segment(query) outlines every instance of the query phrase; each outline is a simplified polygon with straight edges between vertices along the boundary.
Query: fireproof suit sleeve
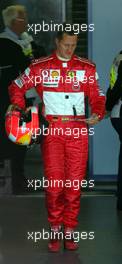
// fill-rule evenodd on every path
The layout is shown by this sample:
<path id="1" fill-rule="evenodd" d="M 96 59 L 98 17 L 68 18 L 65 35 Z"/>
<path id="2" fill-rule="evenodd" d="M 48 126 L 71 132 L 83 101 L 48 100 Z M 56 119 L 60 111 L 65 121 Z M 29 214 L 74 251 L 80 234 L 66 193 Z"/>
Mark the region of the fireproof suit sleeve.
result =
<path id="1" fill-rule="evenodd" d="M 93 114 L 94 113 L 98 114 L 100 120 L 104 117 L 105 111 L 105 96 L 103 92 L 100 88 L 97 80 L 98 76 L 97 78 L 96 67 L 94 66 L 93 65 L 89 71 L 89 83 L 87 87 L 87 94 L 88 96 L 91 109 L 91 113 Z M 94 78 L 91 78 L 92 77 Z"/>
<path id="2" fill-rule="evenodd" d="M 24 96 L 27 90 L 28 90 L 34 87 L 35 85 L 35 81 L 34 83 L 35 77 L 35 73 L 33 64 L 32 64 L 27 68 L 26 68 L 24 72 L 18 78 L 13 81 L 12 82 L 9 87 L 9 93 L 10 99 L 12 104 L 18 105 L 19 107 L 24 109 L 25 107 L 25 100 Z"/>

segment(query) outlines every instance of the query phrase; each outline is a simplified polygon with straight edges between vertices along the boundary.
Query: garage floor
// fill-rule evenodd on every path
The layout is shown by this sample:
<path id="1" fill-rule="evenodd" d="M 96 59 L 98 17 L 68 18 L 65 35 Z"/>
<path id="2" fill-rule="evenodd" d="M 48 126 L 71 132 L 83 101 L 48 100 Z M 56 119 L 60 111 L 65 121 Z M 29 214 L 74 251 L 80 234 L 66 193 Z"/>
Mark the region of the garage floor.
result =
<path id="1" fill-rule="evenodd" d="M 77 252 L 72 252 L 64 251 L 62 246 L 61 253 L 48 253 L 47 248 L 47 239 L 42 239 L 38 232 L 42 233 L 43 230 L 48 231 L 48 227 L 47 218 L 44 200 L 44 194 L 42 191 L 39 195 L 31 196 L 8 196 L 0 198 L 0 264 L 46 264 L 50 263 L 55 264 L 67 263 L 74 264 L 104 264 L 122 264 L 122 212 L 118 213 L 116 210 L 116 199 L 114 195 L 84 195 L 81 199 L 81 208 L 79 218 L 79 226 L 77 231 L 79 232 L 79 248 Z M 81 240 L 81 232 L 86 232 L 88 236 Z M 94 239 L 90 240 L 89 232 L 94 232 Z"/>

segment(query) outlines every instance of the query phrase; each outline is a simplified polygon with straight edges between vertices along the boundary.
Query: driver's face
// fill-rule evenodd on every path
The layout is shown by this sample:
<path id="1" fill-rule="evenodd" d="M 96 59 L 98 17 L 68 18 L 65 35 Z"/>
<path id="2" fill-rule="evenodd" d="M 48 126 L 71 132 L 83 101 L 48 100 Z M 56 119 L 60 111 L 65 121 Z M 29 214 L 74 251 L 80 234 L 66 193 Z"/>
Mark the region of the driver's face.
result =
<path id="1" fill-rule="evenodd" d="M 56 42 L 57 50 L 56 48 L 57 54 L 58 55 L 63 58 L 67 59 L 71 59 L 72 56 L 74 52 L 77 45 L 77 35 L 69 35 L 65 33 L 64 33 L 62 38 L 61 40 L 57 39 L 56 38 Z"/>

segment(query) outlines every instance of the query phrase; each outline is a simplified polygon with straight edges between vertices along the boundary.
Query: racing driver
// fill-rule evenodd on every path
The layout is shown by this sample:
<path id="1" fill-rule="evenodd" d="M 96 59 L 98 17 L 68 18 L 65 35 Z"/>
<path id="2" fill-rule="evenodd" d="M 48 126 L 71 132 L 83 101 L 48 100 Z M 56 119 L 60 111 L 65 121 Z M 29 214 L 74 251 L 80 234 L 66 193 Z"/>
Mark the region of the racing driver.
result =
<path id="1" fill-rule="evenodd" d="M 67 234 L 73 234 L 78 222 L 77 218 L 79 213 L 80 205 L 80 196 L 81 192 L 80 188 L 74 190 L 73 185 L 68 186 L 64 185 L 67 179 L 71 184 L 75 180 L 82 181 L 85 175 L 88 156 L 88 125 L 95 125 L 104 117 L 105 105 L 105 97 L 101 90 L 100 90 L 97 82 L 98 76 L 96 72 L 95 64 L 88 60 L 74 55 L 74 52 L 77 45 L 78 37 L 72 29 L 67 31 L 65 26 L 58 31 L 56 37 L 56 50 L 51 56 L 34 61 L 17 79 L 12 82 L 9 88 L 9 91 L 12 104 L 20 108 L 25 109 L 25 103 L 24 96 L 27 90 L 35 86 L 36 90 L 40 97 L 43 103 L 42 112 L 44 116 L 49 123 L 48 132 L 44 134 L 41 146 L 43 155 L 45 176 L 49 183 L 52 181 L 56 184 L 49 185 L 46 189 L 46 205 L 48 213 L 48 220 L 50 225 L 51 231 L 57 234 L 61 232 L 62 224 L 64 229 L 64 247 L 69 250 L 74 250 L 78 248 L 78 243 L 75 242 L 72 235 L 67 238 Z M 59 251 L 61 246 L 61 239 L 55 236 L 49 240 L 48 249 L 55 252 Z M 88 97 L 91 110 L 90 118 L 85 118 L 85 98 Z M 79 129 L 81 132 L 78 137 L 74 137 L 73 129 Z"/>

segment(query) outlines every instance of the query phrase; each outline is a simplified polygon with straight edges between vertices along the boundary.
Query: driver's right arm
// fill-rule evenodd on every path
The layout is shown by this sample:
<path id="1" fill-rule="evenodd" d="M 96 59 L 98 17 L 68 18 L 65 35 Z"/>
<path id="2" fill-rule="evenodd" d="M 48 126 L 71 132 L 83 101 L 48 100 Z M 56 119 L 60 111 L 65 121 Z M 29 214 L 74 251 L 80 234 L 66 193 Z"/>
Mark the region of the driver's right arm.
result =
<path id="1" fill-rule="evenodd" d="M 11 83 L 8 89 L 9 89 L 9 94 L 12 105 L 15 105 L 19 107 L 20 108 L 24 109 L 25 107 L 25 99 L 24 94 L 25 96 L 26 91 L 34 87 L 35 85 L 35 81 L 34 83 L 35 77 L 35 72 L 34 65 L 32 64 L 27 68 L 26 68 L 24 72 L 16 79 Z"/>

